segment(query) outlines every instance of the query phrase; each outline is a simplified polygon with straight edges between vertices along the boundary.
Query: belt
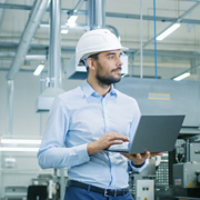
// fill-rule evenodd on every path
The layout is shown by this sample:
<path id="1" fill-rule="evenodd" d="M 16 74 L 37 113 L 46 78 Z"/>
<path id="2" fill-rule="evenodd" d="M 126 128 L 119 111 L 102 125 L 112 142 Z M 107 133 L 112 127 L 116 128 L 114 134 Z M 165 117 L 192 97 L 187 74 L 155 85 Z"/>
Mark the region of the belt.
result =
<path id="1" fill-rule="evenodd" d="M 88 190 L 89 191 L 91 191 L 102 194 L 106 197 L 111 197 L 122 196 L 127 193 L 129 192 L 128 188 L 120 189 L 116 190 L 110 189 L 105 189 L 90 185 L 77 181 L 71 180 L 69 180 L 67 184 L 67 187 L 77 187 Z"/>

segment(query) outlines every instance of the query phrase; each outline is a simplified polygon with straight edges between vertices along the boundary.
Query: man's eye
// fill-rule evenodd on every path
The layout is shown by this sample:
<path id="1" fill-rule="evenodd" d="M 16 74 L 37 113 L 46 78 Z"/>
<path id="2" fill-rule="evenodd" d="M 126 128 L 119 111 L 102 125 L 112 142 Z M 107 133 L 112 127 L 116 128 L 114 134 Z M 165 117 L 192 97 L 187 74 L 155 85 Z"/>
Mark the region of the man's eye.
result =
<path id="1" fill-rule="evenodd" d="M 112 59 L 114 58 L 114 56 L 110 56 L 107 58 Z"/>

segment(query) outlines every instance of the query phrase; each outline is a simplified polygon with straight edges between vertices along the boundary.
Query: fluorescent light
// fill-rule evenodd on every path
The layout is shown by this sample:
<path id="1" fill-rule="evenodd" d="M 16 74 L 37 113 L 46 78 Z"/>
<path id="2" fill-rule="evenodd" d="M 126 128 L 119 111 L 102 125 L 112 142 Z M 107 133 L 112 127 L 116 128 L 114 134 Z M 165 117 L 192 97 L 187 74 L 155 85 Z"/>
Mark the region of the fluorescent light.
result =
<path id="1" fill-rule="evenodd" d="M 22 140 L 14 139 L 1 139 L 1 143 L 8 144 L 41 144 L 41 140 L 30 140 L 20 139 Z"/>
<path id="2" fill-rule="evenodd" d="M 156 39 L 160 41 L 167 37 L 169 35 L 174 31 L 180 27 L 180 23 L 176 23 L 174 24 L 165 31 L 158 36 L 157 37 Z"/>
<path id="3" fill-rule="evenodd" d="M 40 149 L 38 148 L 23 148 L 19 147 L 21 148 L 16 147 L 18 148 L 6 147 L 0 147 L 0 151 L 13 151 L 17 152 L 15 151 L 20 152 L 36 152 Z"/>
<path id="4" fill-rule="evenodd" d="M 76 25 L 76 23 L 75 23 L 78 17 L 77 15 L 74 15 L 70 16 L 70 17 L 67 22 L 67 25 L 71 27 Z"/>
<path id="5" fill-rule="evenodd" d="M 14 158 L 5 158 L 5 162 L 16 162 L 16 159 Z"/>
<path id="6" fill-rule="evenodd" d="M 64 30 L 61 30 L 62 35 L 63 34 L 66 34 L 70 31 L 66 29 L 62 29 Z"/>
<path id="7" fill-rule="evenodd" d="M 179 81 L 186 78 L 187 77 L 191 75 L 189 74 L 191 73 L 187 72 L 185 73 L 184 73 L 173 79 L 173 80 L 178 81 Z"/>
<path id="8" fill-rule="evenodd" d="M 44 65 L 43 64 L 39 64 L 37 68 L 36 69 L 33 74 L 36 76 L 40 75 L 41 71 L 44 69 Z"/>

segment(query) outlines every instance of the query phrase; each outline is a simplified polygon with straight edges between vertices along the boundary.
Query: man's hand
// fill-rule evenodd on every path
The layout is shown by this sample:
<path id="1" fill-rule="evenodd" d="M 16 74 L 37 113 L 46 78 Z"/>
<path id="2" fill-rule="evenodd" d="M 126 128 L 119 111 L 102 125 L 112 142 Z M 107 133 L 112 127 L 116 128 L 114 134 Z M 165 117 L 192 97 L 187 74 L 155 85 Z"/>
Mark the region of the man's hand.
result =
<path id="1" fill-rule="evenodd" d="M 142 165 L 145 161 L 147 159 L 153 156 L 162 156 L 163 153 L 161 152 L 153 153 L 149 153 L 151 152 L 147 151 L 143 154 L 136 154 L 134 155 L 126 153 L 122 153 L 123 157 L 124 156 L 133 162 L 134 165 Z"/>
<path id="2" fill-rule="evenodd" d="M 124 142 L 128 142 L 129 140 L 130 139 L 124 136 L 119 133 L 114 132 L 110 131 L 109 131 L 98 140 L 94 142 L 89 143 L 87 146 L 87 150 L 89 155 L 91 155 L 95 153 L 100 152 L 101 150 L 109 148 L 111 145 L 122 144 Z"/>

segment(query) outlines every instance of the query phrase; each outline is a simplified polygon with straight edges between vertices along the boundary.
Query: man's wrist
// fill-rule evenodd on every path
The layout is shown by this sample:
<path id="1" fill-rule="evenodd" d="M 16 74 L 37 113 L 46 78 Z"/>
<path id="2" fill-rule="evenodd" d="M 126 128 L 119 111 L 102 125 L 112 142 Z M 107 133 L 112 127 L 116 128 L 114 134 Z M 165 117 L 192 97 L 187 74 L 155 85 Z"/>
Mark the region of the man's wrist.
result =
<path id="1" fill-rule="evenodd" d="M 97 147 L 96 143 L 94 142 L 90 142 L 92 143 L 88 143 L 87 148 L 88 154 L 89 156 L 100 151 Z"/>

